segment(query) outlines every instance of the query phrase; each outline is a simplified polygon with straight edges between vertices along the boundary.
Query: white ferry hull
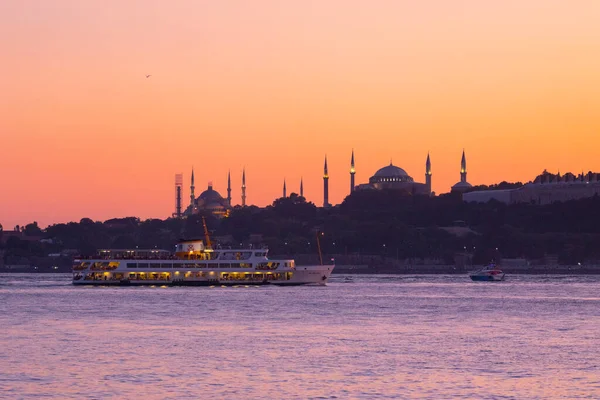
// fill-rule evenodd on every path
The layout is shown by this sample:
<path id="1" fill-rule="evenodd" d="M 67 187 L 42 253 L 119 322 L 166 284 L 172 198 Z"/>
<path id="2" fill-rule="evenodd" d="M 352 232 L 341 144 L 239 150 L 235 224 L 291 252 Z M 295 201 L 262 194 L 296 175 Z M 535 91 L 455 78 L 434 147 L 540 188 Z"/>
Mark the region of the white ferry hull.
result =
<path id="1" fill-rule="evenodd" d="M 276 282 L 272 282 L 272 284 L 284 286 L 299 285 L 311 284 L 312 285 L 326 285 L 334 267 L 333 265 L 321 265 L 317 266 L 298 266 L 291 279 L 286 281 Z"/>
<path id="2" fill-rule="evenodd" d="M 77 285 L 104 286 L 237 286 L 241 285 L 246 286 L 274 285 L 283 286 L 312 285 L 326 285 L 335 265 L 318 265 L 316 266 L 298 266 L 294 269 L 274 270 L 269 272 L 252 270 L 248 271 L 229 271 L 217 270 L 188 273 L 177 271 L 152 270 L 141 272 L 121 271 L 119 270 L 97 274 L 92 277 L 84 274 L 74 277 L 72 284 Z M 153 276 L 159 276 L 161 279 L 152 279 Z M 143 278 L 139 277 L 143 273 Z"/>

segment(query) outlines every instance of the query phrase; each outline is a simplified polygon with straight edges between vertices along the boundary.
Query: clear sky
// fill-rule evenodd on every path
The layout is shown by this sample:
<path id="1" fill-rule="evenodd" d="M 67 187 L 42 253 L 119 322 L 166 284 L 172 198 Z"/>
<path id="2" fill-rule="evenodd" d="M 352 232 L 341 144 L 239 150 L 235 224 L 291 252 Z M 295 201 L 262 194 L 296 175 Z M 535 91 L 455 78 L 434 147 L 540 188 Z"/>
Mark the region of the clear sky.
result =
<path id="1" fill-rule="evenodd" d="M 595 0 L 412 1 L 390 0 L 215 1 L 89 0 L 0 0 L 0 222 L 7 229 L 36 220 L 41 226 L 88 217 L 100 220 L 121 216 L 166 217 L 174 210 L 174 174 L 184 172 L 184 205 L 188 205 L 190 169 L 195 166 L 197 194 L 212 180 L 217 191 L 226 196 L 226 173 L 231 168 L 234 204 L 240 202 L 241 169 L 246 166 L 248 203 L 264 206 L 280 195 L 283 179 L 287 180 L 288 192 L 297 191 L 302 175 L 306 198 L 321 206 L 323 157 L 329 156 L 330 202 L 339 204 L 349 191 L 349 164 L 351 149 L 356 149 L 356 183 L 366 182 L 376 170 L 392 161 L 422 183 L 427 152 L 431 152 L 434 191 L 444 193 L 459 179 L 461 150 L 466 148 L 469 181 L 474 184 L 532 179 L 545 168 L 553 172 L 600 170 L 600 2 Z"/>

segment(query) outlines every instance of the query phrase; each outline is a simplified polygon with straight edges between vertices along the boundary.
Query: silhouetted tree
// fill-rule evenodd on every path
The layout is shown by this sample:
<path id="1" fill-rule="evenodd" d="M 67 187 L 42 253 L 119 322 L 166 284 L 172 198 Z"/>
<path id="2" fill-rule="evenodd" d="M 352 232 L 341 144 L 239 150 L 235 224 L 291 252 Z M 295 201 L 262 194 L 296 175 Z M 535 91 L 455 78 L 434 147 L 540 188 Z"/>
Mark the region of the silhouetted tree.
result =
<path id="1" fill-rule="evenodd" d="M 26 236 L 41 236 L 43 233 L 41 229 L 39 228 L 38 224 L 35 220 L 34 222 L 26 225 L 23 231 Z"/>

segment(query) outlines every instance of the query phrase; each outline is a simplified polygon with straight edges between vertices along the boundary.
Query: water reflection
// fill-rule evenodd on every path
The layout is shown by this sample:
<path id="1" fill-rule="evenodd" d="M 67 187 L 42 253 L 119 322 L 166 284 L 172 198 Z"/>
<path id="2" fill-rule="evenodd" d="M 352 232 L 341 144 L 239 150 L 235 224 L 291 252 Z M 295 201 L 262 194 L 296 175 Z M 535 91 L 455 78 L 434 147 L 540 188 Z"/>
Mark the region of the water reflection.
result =
<path id="1" fill-rule="evenodd" d="M 0 398 L 29 398 L 43 396 L 62 398 L 291 398 L 497 398 L 559 398 L 598 397 L 598 375 L 600 312 L 600 277 L 549 278 L 545 277 L 520 277 L 489 285 L 471 282 L 463 276 L 354 276 L 352 285 L 334 278 L 328 287 L 313 287 L 157 288 L 73 287 L 57 276 L 0 276 L 1 365 L 11 367 L 0 369 Z"/>

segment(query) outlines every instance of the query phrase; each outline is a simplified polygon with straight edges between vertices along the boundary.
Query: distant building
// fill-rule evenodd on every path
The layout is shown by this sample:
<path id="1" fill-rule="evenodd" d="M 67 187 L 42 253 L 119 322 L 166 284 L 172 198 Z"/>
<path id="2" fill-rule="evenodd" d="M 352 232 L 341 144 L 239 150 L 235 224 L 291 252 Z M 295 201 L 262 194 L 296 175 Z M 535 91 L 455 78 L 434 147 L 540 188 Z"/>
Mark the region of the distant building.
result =
<path id="1" fill-rule="evenodd" d="M 460 177 L 460 181 L 451 187 L 451 192 L 463 193 L 467 191 L 473 187 L 467 180 L 467 171 L 466 158 L 464 150 L 463 150 L 461 162 Z"/>
<path id="2" fill-rule="evenodd" d="M 231 209 L 227 200 L 222 197 L 218 192 L 213 189 L 212 184 L 209 184 L 207 189 L 198 196 L 190 206 L 185 210 L 184 215 L 188 216 L 197 214 L 203 211 L 207 211 L 218 217 L 228 217 Z"/>
<path id="3" fill-rule="evenodd" d="M 25 241 L 33 242 L 37 242 L 43 239 L 43 237 L 41 236 L 36 236 L 24 235 L 26 234 L 22 231 L 18 230 L 13 230 L 9 231 L 3 230 L 1 235 L 0 236 L 0 242 L 5 244 L 9 239 L 13 237 Z"/>
<path id="4" fill-rule="evenodd" d="M 389 189 L 403 191 L 410 194 L 414 194 L 431 195 L 431 181 L 432 177 L 430 157 L 428 153 L 426 162 L 425 183 L 421 183 L 415 182 L 413 178 L 403 169 L 397 166 L 393 165 L 391 161 L 389 165 L 383 167 L 376 171 L 374 175 L 369 178 L 369 183 L 356 185 L 353 190 L 378 190 Z M 354 154 L 352 154 L 351 163 L 351 181 L 353 184 L 355 171 L 354 164 Z"/>
<path id="5" fill-rule="evenodd" d="M 2 268 L 8 271 L 27 271 L 31 269 L 31 265 L 27 264 L 4 264 Z"/>
<path id="6" fill-rule="evenodd" d="M 463 201 L 468 202 L 479 202 L 483 203 L 494 200 L 507 204 L 524 203 L 528 203 L 542 205 L 591 197 L 595 195 L 600 195 L 600 173 L 595 173 L 581 174 L 576 176 L 570 172 L 561 177 L 560 173 L 555 175 L 545 171 L 532 181 L 519 188 L 514 189 L 473 191 L 467 193 L 463 193 Z"/>
<path id="7" fill-rule="evenodd" d="M 225 217 L 229 216 L 231 209 L 231 186 L 230 175 L 228 175 L 228 198 L 226 199 L 221 196 L 218 192 L 213 189 L 212 183 L 208 183 L 208 188 L 197 197 L 195 197 L 194 190 L 195 190 L 194 181 L 194 172 L 192 168 L 190 192 L 190 204 L 184 212 L 184 216 L 188 216 L 197 214 L 201 212 L 207 211 L 218 217 Z M 245 197 L 245 190 L 242 195 Z"/>
<path id="8" fill-rule="evenodd" d="M 324 186 L 323 197 L 324 197 L 323 202 L 323 207 L 326 208 L 330 207 L 331 205 L 329 202 L 329 188 L 328 184 L 329 182 L 329 178 L 327 162 L 327 156 L 325 156 L 324 167 L 323 182 Z"/>

